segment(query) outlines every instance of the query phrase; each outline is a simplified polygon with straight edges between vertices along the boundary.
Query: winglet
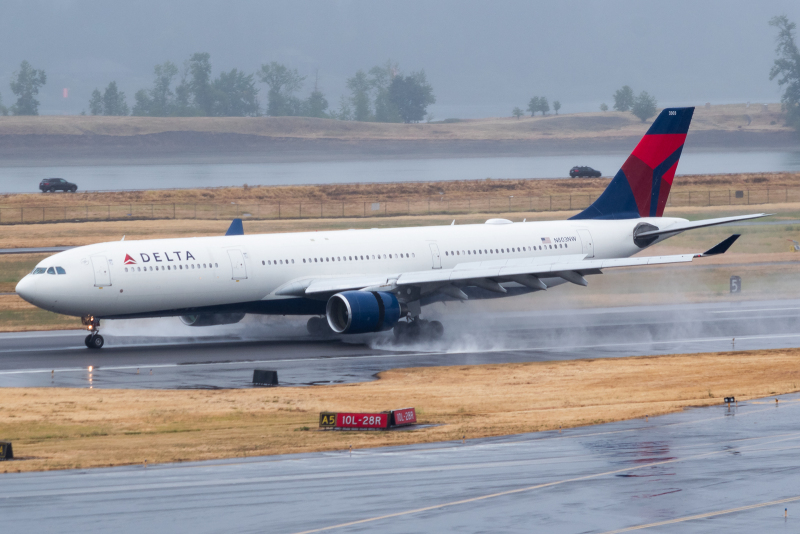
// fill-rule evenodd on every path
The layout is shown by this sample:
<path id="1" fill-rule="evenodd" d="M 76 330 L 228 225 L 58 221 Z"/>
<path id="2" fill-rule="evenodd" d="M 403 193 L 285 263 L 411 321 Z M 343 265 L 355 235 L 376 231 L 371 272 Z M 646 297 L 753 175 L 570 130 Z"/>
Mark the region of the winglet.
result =
<path id="1" fill-rule="evenodd" d="M 235 218 L 226 232 L 224 236 L 239 235 L 244 235 L 242 220 L 241 218 Z"/>
<path id="2" fill-rule="evenodd" d="M 701 257 L 717 255 L 725 253 L 740 236 L 740 234 L 734 234 L 724 240 L 710 249 L 703 253 L 697 256 Z"/>

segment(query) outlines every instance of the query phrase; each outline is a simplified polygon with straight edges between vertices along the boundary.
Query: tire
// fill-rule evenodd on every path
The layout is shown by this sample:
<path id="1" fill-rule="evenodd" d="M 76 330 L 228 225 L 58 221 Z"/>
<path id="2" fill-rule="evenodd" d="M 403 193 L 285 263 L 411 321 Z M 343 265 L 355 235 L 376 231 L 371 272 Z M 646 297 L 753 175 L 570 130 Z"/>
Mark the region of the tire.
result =
<path id="1" fill-rule="evenodd" d="M 90 334 L 86 336 L 85 340 L 85 344 L 87 348 L 91 348 L 90 346 L 90 342 L 92 335 Z"/>
<path id="2" fill-rule="evenodd" d="M 104 338 L 98 334 L 93 336 L 88 336 L 87 341 L 87 346 L 91 349 L 101 349 L 104 344 Z"/>
<path id="3" fill-rule="evenodd" d="M 320 337 L 324 336 L 328 334 L 330 330 L 326 320 L 320 317 L 315 317 L 310 318 L 307 323 L 307 329 L 310 334 L 315 337 Z"/>
<path id="4" fill-rule="evenodd" d="M 429 334 L 432 339 L 440 339 L 444 333 L 444 329 L 442 323 L 438 321 L 431 321 L 427 326 Z"/>
<path id="5" fill-rule="evenodd" d="M 395 340 L 399 340 L 404 337 L 407 333 L 408 327 L 408 322 L 398 322 L 393 328 L 393 332 Z"/>
<path id="6" fill-rule="evenodd" d="M 70 193 L 75 193 L 77 190 L 77 186 L 72 186 L 69 190 Z"/>

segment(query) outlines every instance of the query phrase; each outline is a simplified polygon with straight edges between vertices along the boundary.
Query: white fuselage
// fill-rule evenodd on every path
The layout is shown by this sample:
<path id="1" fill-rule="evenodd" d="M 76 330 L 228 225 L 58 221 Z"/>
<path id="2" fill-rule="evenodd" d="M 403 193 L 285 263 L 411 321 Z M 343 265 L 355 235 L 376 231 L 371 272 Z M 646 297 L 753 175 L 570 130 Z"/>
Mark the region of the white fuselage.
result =
<path id="1" fill-rule="evenodd" d="M 275 291 L 298 279 L 350 276 L 395 277 L 403 273 L 454 267 L 460 263 L 519 259 L 584 253 L 588 258 L 628 258 L 642 249 L 633 243 L 633 230 L 640 223 L 651 223 L 663 229 L 685 220 L 670 218 L 641 218 L 625 220 L 580 220 L 292 233 L 108 242 L 80 247 L 56 254 L 40 262 L 37 268 L 46 270 L 41 274 L 29 274 L 17 285 L 17 292 L 26 300 L 42 308 L 66 315 L 109 317 L 269 300 L 281 301 L 290 297 L 276 295 Z M 65 274 L 47 274 L 50 267 L 61 267 Z"/>

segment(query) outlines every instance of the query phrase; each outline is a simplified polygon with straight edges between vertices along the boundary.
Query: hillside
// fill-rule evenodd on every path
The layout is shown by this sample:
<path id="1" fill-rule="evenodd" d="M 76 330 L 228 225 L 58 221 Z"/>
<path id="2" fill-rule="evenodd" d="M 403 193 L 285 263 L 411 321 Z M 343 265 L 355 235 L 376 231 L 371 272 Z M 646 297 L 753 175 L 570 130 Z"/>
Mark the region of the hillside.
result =
<path id="1" fill-rule="evenodd" d="M 518 156 L 628 151 L 648 128 L 650 121 L 644 124 L 628 112 L 589 113 L 515 118 L 496 118 L 413 124 L 366 123 L 297 117 L 219 118 L 204 117 L 170 118 L 71 116 L 0 117 L 0 165 L 93 164 L 128 162 L 133 163 L 294 161 L 406 157 Z M 800 146 L 795 133 L 784 125 L 778 103 L 767 106 L 739 104 L 697 108 L 690 132 L 691 147 L 702 149 L 791 149 Z"/>

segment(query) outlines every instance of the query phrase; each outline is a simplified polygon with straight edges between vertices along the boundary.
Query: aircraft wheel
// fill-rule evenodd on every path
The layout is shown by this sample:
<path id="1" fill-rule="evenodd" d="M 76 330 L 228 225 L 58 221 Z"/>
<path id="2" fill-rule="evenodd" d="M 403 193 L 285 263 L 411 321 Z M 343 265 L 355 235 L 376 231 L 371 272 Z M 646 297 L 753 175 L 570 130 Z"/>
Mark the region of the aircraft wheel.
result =
<path id="1" fill-rule="evenodd" d="M 307 323 L 307 330 L 312 336 L 319 337 L 327 335 L 332 332 L 328 324 L 326 319 L 319 317 L 311 317 Z"/>
<path id="2" fill-rule="evenodd" d="M 427 329 L 429 334 L 432 339 L 440 339 L 444 333 L 444 329 L 442 323 L 438 321 L 432 321 L 427 324 Z"/>
<path id="3" fill-rule="evenodd" d="M 97 334 L 95 335 L 91 335 L 87 336 L 86 340 L 86 344 L 88 348 L 93 349 L 101 349 L 104 345 L 104 339 L 101 335 Z"/>
<path id="4" fill-rule="evenodd" d="M 395 340 L 399 340 L 398 341 L 407 336 L 408 331 L 409 323 L 405 322 L 398 322 L 393 328 L 393 332 Z"/>

